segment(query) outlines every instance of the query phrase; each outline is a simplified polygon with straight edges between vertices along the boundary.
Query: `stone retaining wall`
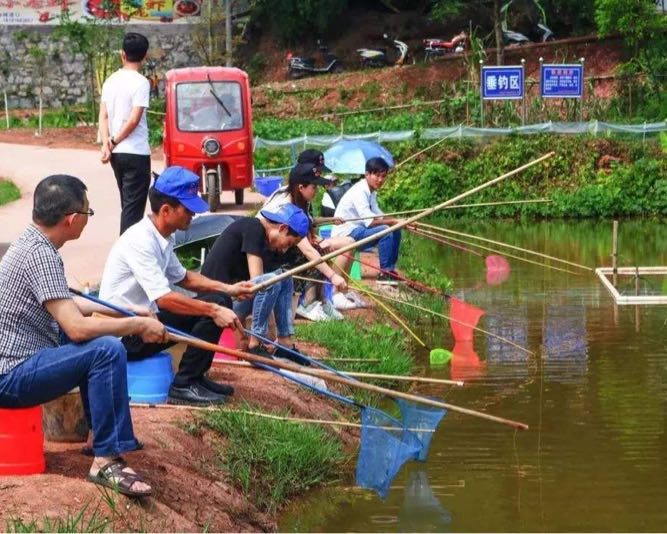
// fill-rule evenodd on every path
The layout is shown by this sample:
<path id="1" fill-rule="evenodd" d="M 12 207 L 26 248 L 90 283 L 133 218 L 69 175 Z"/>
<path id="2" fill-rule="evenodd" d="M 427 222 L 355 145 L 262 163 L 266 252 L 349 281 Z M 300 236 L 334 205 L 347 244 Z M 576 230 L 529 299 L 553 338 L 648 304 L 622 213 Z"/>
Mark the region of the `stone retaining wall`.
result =
<path id="1" fill-rule="evenodd" d="M 53 41 L 51 37 L 54 26 L 0 26 L 0 88 L 6 88 L 10 108 L 37 108 L 40 77 L 29 51 L 31 47 L 37 46 L 46 52 L 47 58 L 43 95 L 45 107 L 59 107 L 65 104 L 81 104 L 89 101 L 90 85 L 84 57 L 68 51 L 66 43 Z M 179 24 L 167 25 L 127 25 L 127 31 L 137 31 L 147 36 L 151 46 L 149 54 L 157 59 L 157 70 L 160 75 L 172 68 L 198 65 L 198 59 L 193 47 L 191 38 L 192 26 Z M 16 38 L 22 34 L 30 34 L 30 42 Z"/>

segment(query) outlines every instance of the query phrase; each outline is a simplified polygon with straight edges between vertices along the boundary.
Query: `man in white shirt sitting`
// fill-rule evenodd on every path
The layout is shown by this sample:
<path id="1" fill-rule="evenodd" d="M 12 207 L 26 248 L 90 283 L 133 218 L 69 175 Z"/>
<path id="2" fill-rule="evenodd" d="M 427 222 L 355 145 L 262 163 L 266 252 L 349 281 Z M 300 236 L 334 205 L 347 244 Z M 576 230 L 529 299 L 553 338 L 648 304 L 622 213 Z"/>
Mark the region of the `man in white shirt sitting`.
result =
<path id="1" fill-rule="evenodd" d="M 181 167 L 166 168 L 148 192 L 152 213 L 127 230 L 113 246 L 105 266 L 100 291 L 101 298 L 120 306 L 139 305 L 149 307 L 163 323 L 213 343 L 218 343 L 222 327 L 241 328 L 241 324 L 231 308 L 231 296 L 242 300 L 253 295 L 248 291 L 252 284 L 244 281 L 229 285 L 185 269 L 175 255 L 173 232 L 188 229 L 194 214 L 207 211 L 208 205 L 197 195 L 199 176 Z M 233 387 L 215 382 L 206 376 L 214 358 L 212 352 L 189 346 L 184 354 L 169 392 L 168 402 L 175 404 L 201 405 L 223 403 L 228 395 L 233 395 Z M 122 339 L 130 361 L 149 357 L 170 345 L 145 343 L 136 336 L 127 336 Z M 171 283 L 200 294 L 199 298 L 192 298 L 171 289 Z"/>
<path id="2" fill-rule="evenodd" d="M 332 236 L 348 236 L 358 241 L 378 233 L 399 222 L 397 218 L 384 216 L 377 203 L 377 192 L 385 183 L 390 167 L 382 157 L 370 158 L 366 163 L 365 179 L 360 180 L 346 192 L 336 207 L 335 217 L 346 221 L 350 219 L 358 219 L 332 227 Z M 399 229 L 384 236 L 364 249 L 378 245 L 381 274 L 378 278 L 378 283 L 395 284 L 395 279 L 392 275 L 395 271 L 398 258 L 401 238 L 401 233 Z M 348 272 L 351 265 L 352 259 L 342 254 L 335 260 L 338 268 Z"/>

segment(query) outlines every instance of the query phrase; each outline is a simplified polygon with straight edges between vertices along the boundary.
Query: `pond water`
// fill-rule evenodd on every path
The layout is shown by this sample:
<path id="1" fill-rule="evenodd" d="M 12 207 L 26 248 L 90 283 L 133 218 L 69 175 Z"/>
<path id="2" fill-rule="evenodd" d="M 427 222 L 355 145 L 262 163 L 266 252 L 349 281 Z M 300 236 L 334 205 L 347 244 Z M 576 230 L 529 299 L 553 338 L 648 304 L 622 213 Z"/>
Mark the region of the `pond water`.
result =
<path id="1" fill-rule="evenodd" d="M 431 369 L 426 354 L 418 356 L 428 376 L 465 379 L 466 388 L 416 388 L 422 394 L 437 394 L 449 402 L 530 424 L 530 430 L 524 431 L 450 412 L 436 431 L 426 463 L 410 462 L 403 467 L 384 502 L 372 492 L 354 488 L 352 482 L 314 492 L 285 512 L 279 526 L 281 531 L 421 531 L 666 531 L 667 525 L 667 306 L 617 306 L 593 272 L 576 276 L 508 259 L 512 270 L 507 280 L 487 280 L 483 258 L 420 240 L 414 243 L 454 281 L 457 295 L 486 311 L 478 326 L 529 348 L 537 354 L 531 356 L 477 332 L 473 344 L 458 347 L 450 366 Z M 588 266 L 610 265 L 611 222 L 570 222 L 524 223 L 496 222 L 456 223 L 452 228 L 535 250 Z M 619 266 L 667 266 L 667 230 L 663 222 L 628 222 L 619 225 Z M 439 329 L 424 328 L 432 346 L 455 347 L 449 325 Z M 652 295 L 667 291 L 663 278 L 642 277 L 640 286 Z M 634 288 L 634 279 L 620 281 Z"/>

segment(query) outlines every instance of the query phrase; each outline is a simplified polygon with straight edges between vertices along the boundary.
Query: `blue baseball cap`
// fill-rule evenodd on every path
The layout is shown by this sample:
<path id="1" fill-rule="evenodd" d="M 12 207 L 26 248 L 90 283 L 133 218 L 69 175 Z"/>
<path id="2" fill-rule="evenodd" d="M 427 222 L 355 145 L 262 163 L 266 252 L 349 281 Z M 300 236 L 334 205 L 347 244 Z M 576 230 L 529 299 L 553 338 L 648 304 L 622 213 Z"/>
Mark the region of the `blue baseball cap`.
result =
<path id="1" fill-rule="evenodd" d="M 260 214 L 266 219 L 272 222 L 282 224 L 286 224 L 291 230 L 302 238 L 306 236 L 310 227 L 310 222 L 304 211 L 295 205 L 290 203 L 286 203 L 275 209 L 268 210 L 266 209 L 260 211 Z"/>
<path id="2" fill-rule="evenodd" d="M 155 189 L 164 194 L 176 199 L 189 210 L 195 213 L 203 213 L 209 210 L 208 204 L 201 199 L 198 193 L 199 179 L 198 175 L 180 166 L 172 166 L 165 169 L 157 178 L 154 184 Z"/>

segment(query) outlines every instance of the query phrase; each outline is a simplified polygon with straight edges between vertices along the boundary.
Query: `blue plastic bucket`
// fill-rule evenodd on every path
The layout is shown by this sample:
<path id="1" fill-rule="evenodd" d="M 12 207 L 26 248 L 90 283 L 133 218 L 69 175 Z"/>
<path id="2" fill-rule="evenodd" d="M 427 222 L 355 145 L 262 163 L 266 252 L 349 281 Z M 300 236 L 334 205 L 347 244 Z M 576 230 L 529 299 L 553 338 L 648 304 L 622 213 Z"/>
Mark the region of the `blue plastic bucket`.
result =
<path id="1" fill-rule="evenodd" d="M 262 196 L 268 197 L 281 187 L 283 179 L 283 176 L 269 176 L 261 177 L 257 176 L 254 181 L 255 183 L 255 188 Z"/>
<path id="2" fill-rule="evenodd" d="M 148 358 L 136 361 L 127 362 L 128 392 L 132 402 L 151 404 L 160 404 L 166 402 L 170 386 L 173 380 L 174 374 L 172 368 L 172 355 L 166 352 L 161 352 Z"/>

